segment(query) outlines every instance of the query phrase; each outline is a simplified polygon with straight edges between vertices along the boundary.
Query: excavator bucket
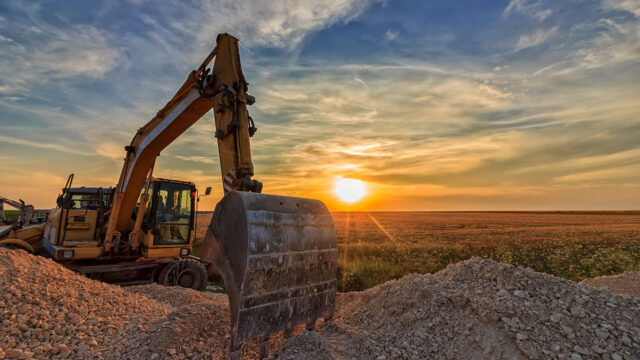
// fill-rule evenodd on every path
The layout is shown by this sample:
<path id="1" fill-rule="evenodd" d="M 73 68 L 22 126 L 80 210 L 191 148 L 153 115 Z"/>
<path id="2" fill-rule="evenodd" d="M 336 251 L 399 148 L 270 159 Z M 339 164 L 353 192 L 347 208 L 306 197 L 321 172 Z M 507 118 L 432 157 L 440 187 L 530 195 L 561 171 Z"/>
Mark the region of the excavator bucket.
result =
<path id="1" fill-rule="evenodd" d="M 233 191 L 226 194 L 217 205 L 204 242 L 201 257 L 205 260 L 212 262 L 222 277 L 229 297 L 231 318 L 231 335 L 230 354 L 239 351 L 241 344 L 247 340 L 268 335 L 279 330 L 290 329 L 301 324 L 313 324 L 317 318 L 333 316 L 336 298 L 336 267 L 338 254 L 333 220 L 326 207 L 321 201 L 301 198 Z"/>

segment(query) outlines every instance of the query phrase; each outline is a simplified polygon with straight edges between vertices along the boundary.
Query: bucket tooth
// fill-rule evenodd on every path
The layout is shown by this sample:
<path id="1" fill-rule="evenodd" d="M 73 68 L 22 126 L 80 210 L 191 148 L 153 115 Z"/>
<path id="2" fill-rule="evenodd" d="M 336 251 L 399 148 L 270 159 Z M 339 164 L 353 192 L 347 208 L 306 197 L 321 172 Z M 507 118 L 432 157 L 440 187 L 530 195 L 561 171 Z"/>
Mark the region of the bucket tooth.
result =
<path id="1" fill-rule="evenodd" d="M 217 205 L 205 239 L 202 257 L 212 262 L 222 277 L 229 296 L 231 315 L 231 351 L 236 351 L 245 340 L 269 335 L 274 332 L 313 322 L 317 319 L 331 317 L 334 311 L 336 298 L 336 267 L 338 254 L 333 220 L 325 205 L 317 200 L 244 192 L 229 192 Z"/>

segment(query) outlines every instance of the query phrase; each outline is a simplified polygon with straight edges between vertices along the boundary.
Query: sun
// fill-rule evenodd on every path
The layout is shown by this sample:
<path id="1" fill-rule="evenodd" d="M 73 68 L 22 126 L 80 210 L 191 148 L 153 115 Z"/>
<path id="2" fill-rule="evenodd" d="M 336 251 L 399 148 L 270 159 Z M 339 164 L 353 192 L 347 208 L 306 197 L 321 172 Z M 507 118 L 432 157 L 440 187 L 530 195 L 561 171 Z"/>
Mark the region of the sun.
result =
<path id="1" fill-rule="evenodd" d="M 364 182 L 360 180 L 346 178 L 342 178 L 336 181 L 336 185 L 334 190 L 337 196 L 343 201 L 349 203 L 353 203 L 361 199 L 366 193 L 366 188 Z"/>

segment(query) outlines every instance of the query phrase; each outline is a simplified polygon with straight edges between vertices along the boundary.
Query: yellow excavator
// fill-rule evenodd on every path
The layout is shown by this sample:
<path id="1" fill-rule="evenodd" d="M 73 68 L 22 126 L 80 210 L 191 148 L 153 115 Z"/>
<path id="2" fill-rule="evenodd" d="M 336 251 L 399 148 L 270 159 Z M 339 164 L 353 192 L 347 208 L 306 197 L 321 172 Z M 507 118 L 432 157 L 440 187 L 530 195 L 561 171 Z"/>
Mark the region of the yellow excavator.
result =
<path id="1" fill-rule="evenodd" d="M 271 333 L 304 324 L 312 327 L 317 318 L 332 316 L 335 307 L 337 249 L 333 221 L 325 205 L 317 200 L 262 194 L 262 183 L 253 179 L 254 169 L 251 157 L 250 138 L 257 130 L 246 108 L 256 100 L 247 93 L 248 85 L 241 68 L 237 39 L 227 34 L 219 34 L 216 46 L 199 67 L 191 73 L 172 99 L 148 123 L 138 130 L 126 151 L 124 165 L 115 188 L 73 187 L 73 174 L 69 178 L 44 225 L 14 230 L 0 239 L 0 243 L 20 244 L 23 234 L 33 237 L 34 228 L 41 232 L 42 244 L 49 256 L 68 267 L 91 278 L 129 284 L 152 280 L 165 284 L 202 289 L 206 283 L 206 266 L 222 278 L 229 297 L 231 316 L 230 358 L 239 358 L 241 344 L 248 339 L 261 338 L 264 346 Z M 153 171 L 157 155 L 210 110 L 214 112 L 224 196 L 216 206 L 199 258 L 191 256 L 195 228 L 197 191 L 193 183 L 153 177 Z"/>

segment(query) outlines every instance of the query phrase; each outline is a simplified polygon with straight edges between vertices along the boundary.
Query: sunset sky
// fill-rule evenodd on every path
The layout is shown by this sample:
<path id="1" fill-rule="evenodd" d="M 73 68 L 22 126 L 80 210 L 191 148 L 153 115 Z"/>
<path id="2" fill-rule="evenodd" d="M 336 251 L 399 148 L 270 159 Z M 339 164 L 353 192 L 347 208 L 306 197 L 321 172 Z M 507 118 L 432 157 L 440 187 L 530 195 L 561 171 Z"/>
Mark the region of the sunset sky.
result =
<path id="1" fill-rule="evenodd" d="M 332 210 L 460 210 L 639 209 L 640 200 L 640 2 L 633 0 L 580 1 L 424 1 L 363 1 L 341 0 L 303 1 L 90 1 L 4 1 L 0 2 L 0 196 L 23 200 L 43 208 L 52 207 L 69 173 L 75 173 L 75 185 L 114 186 L 121 169 L 124 150 L 137 129 L 153 117 L 214 46 L 217 33 L 227 32 L 239 38 L 245 75 L 257 102 L 249 109 L 259 128 L 252 145 L 257 178 L 264 183 L 264 192 L 323 199 Z M 212 114 L 207 115 L 159 156 L 155 176 L 194 181 L 200 189 L 213 185 L 213 195 L 203 200 L 200 210 L 211 210 L 223 193 Z M 334 195 L 335 182 L 341 177 L 364 180 L 368 194 L 359 201 L 347 206 Z"/>

